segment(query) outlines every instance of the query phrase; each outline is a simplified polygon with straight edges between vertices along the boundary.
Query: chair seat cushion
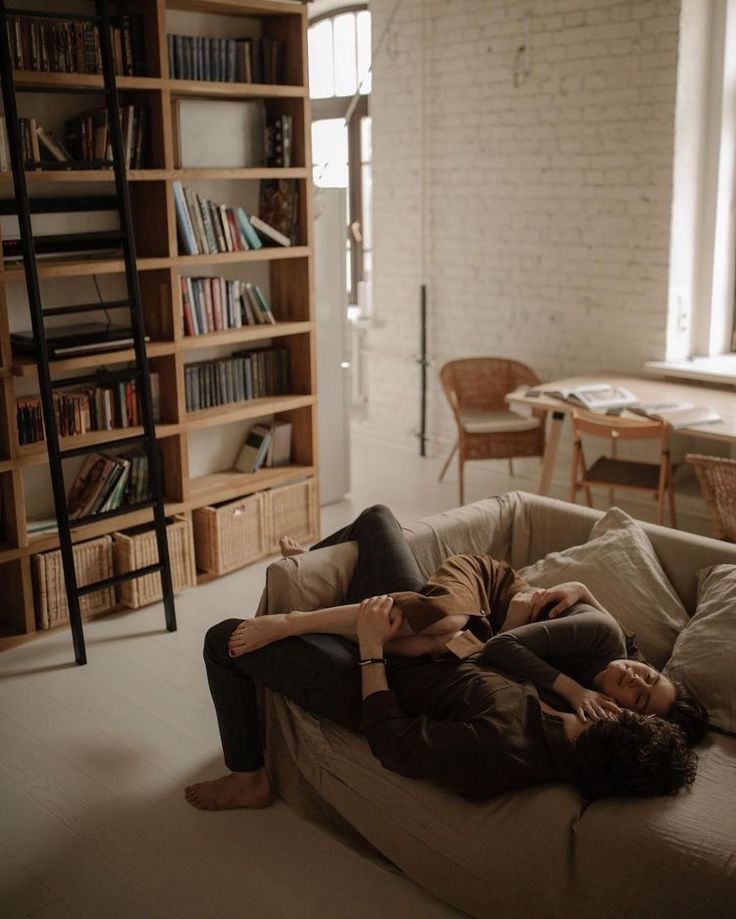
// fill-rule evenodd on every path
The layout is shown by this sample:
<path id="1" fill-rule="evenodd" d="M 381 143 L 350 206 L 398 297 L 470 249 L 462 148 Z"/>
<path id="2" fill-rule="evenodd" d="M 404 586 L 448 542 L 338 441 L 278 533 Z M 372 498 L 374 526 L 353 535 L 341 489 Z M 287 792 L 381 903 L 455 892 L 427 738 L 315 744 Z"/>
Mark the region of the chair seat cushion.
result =
<path id="1" fill-rule="evenodd" d="M 541 424 L 540 419 L 521 415 L 512 411 L 503 409 L 495 410 L 465 408 L 459 414 L 464 431 L 469 434 L 504 433 L 529 431 L 539 428 Z"/>
<path id="2" fill-rule="evenodd" d="M 584 476 L 584 481 L 590 483 L 610 484 L 650 489 L 656 491 L 659 485 L 660 468 L 658 464 L 653 464 L 602 457 L 596 460 Z"/>

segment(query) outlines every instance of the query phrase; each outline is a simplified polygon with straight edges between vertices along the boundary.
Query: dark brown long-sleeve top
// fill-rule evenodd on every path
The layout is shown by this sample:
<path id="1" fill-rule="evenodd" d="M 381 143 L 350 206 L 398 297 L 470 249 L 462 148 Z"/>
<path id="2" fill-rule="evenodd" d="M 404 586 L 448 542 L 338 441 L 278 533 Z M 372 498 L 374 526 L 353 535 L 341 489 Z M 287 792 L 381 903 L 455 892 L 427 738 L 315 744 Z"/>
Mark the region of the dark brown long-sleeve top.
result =
<path id="1" fill-rule="evenodd" d="M 373 693 L 363 701 L 363 728 L 375 757 L 388 769 L 408 777 L 428 780 L 470 799 L 489 797 L 528 785 L 574 779 L 572 748 L 560 718 L 543 713 L 536 690 L 529 683 L 495 672 L 479 654 L 463 661 L 417 659 L 398 664 L 388 672 L 390 691 Z"/>
<path id="2" fill-rule="evenodd" d="M 471 617 L 467 627 L 482 640 L 486 640 L 501 628 L 509 603 L 513 595 L 528 588 L 528 584 L 506 563 L 495 560 L 489 556 L 455 555 L 447 559 L 430 577 L 421 593 L 405 591 L 391 594 L 394 603 L 415 633 L 421 632 L 430 625 L 448 615 L 465 614 Z"/>
<path id="3" fill-rule="evenodd" d="M 550 689 L 558 675 L 562 673 L 588 688 L 593 688 L 593 678 L 604 669 L 612 660 L 627 658 L 627 642 L 623 631 L 613 617 L 585 604 L 578 604 L 570 614 L 553 620 L 530 623 L 496 635 L 487 642 L 483 651 L 484 658 L 493 666 L 531 682 L 538 688 Z"/>

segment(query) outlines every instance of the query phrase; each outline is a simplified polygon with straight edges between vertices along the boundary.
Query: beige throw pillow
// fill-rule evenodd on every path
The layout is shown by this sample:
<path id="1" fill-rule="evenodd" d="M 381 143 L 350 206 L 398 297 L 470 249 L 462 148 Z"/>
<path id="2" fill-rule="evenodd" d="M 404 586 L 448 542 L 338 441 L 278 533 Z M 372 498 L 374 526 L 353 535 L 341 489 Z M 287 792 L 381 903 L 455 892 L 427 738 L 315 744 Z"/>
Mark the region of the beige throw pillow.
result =
<path id="1" fill-rule="evenodd" d="M 273 613 L 289 612 L 293 610 L 312 610 L 339 605 L 344 602 L 357 559 L 358 542 L 347 542 L 308 552 L 279 561 L 269 566 L 267 573 L 268 612 Z"/>
<path id="2" fill-rule="evenodd" d="M 669 658 L 678 635 L 688 622 L 688 615 L 663 570 L 646 533 L 632 518 L 618 508 L 612 508 L 594 525 L 587 543 L 550 554 L 534 564 L 520 570 L 521 576 L 534 586 L 549 587 L 564 581 L 580 581 L 586 584 L 596 598 L 616 619 L 625 631 L 635 635 L 637 644 L 646 659 L 660 669 Z"/>
<path id="3" fill-rule="evenodd" d="M 672 656 L 665 669 L 668 676 L 685 684 L 707 709 L 711 723 L 724 730 L 736 733 L 736 565 L 717 565 L 698 571 L 698 602 L 696 612 L 676 641 Z"/>

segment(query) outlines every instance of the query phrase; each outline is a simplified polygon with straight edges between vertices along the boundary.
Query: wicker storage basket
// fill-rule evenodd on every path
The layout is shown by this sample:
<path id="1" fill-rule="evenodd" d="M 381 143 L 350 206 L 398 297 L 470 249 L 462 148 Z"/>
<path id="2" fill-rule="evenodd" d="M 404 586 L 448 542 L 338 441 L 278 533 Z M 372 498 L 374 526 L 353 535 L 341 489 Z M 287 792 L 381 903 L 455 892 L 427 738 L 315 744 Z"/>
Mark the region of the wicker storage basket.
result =
<path id="1" fill-rule="evenodd" d="M 172 579 L 174 592 L 178 593 L 196 584 L 196 574 L 191 520 L 178 516 L 166 525 Z M 113 533 L 116 569 L 120 574 L 154 564 L 158 561 L 158 553 L 155 530 L 148 525 L 126 532 Z M 162 599 L 161 581 L 158 573 L 120 583 L 118 590 L 119 600 L 130 607 L 135 609 Z"/>
<path id="2" fill-rule="evenodd" d="M 197 568 L 219 575 L 234 570 L 266 555 L 265 525 L 262 494 L 258 493 L 215 507 L 206 507 L 193 510 L 194 540 Z"/>
<path id="3" fill-rule="evenodd" d="M 316 501 L 316 488 L 313 478 L 264 492 L 265 508 L 265 515 L 267 523 L 267 552 L 272 553 L 279 551 L 279 538 L 284 535 L 288 535 L 299 541 L 306 541 L 315 535 L 317 514 Z"/>
<path id="4" fill-rule="evenodd" d="M 45 630 L 68 620 L 68 607 L 60 549 L 33 556 L 33 570 L 35 586 L 37 627 Z M 109 535 L 74 545 L 75 570 L 79 587 L 113 576 L 113 559 L 112 540 Z M 111 609 L 115 604 L 113 588 L 106 588 L 80 598 L 81 615 L 87 616 Z"/>

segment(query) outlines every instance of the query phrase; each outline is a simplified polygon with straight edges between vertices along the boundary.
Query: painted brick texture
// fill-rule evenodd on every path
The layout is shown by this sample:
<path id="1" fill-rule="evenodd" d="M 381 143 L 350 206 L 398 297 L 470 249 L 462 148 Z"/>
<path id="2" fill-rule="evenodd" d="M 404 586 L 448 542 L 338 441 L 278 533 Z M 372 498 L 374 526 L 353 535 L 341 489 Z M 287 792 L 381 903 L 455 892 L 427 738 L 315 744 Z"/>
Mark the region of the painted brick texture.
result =
<path id="1" fill-rule="evenodd" d="M 443 452 L 455 431 L 436 376 L 447 359 L 478 354 L 502 355 L 528 362 L 543 378 L 610 369 L 636 373 L 646 360 L 663 357 L 665 344 L 679 3 L 586 0 L 403 0 L 382 53 L 375 59 L 371 112 L 373 119 L 375 272 L 374 300 L 377 323 L 368 335 L 368 426 L 409 444 L 418 426 L 419 396 L 419 285 L 424 277 L 429 291 L 429 346 L 431 361 L 428 423 L 431 452 Z M 396 0 L 371 0 L 375 37 L 381 33 Z"/>

